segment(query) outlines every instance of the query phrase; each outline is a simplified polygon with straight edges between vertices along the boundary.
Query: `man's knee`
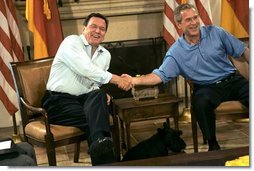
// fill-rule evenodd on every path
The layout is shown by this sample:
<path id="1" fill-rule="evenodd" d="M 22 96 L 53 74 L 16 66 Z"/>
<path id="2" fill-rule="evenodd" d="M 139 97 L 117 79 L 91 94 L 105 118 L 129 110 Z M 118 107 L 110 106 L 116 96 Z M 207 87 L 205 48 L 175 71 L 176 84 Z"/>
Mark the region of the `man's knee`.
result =
<path id="1" fill-rule="evenodd" d="M 89 101 L 93 101 L 97 103 L 100 101 L 102 101 L 106 103 L 106 93 L 103 91 L 99 89 L 97 90 L 95 90 L 89 93 Z"/>
<path id="2" fill-rule="evenodd" d="M 21 155 L 16 156 L 18 157 L 6 159 L 5 160 L 1 160 L 0 163 L 1 166 L 37 166 L 37 165 L 36 161 L 27 155 L 23 154 L 19 154 Z"/>
<path id="3" fill-rule="evenodd" d="M 17 166 L 35 166 L 37 165 L 36 161 L 29 156 L 24 154 L 19 155 L 15 160 L 15 164 L 16 162 Z"/>
<path id="4" fill-rule="evenodd" d="M 29 156 L 27 155 L 22 155 L 24 154 L 20 155 L 16 161 L 19 165 L 20 166 L 36 166 L 37 164 L 35 160 Z"/>
<path id="5" fill-rule="evenodd" d="M 106 93 L 100 89 L 96 89 L 98 90 L 91 91 L 90 94 L 94 96 L 98 96 L 105 97 L 106 95 Z"/>
<path id="6" fill-rule="evenodd" d="M 199 108 L 205 108 L 209 105 L 210 97 L 206 95 L 195 95 L 192 101 L 194 109 Z"/>
<path id="7" fill-rule="evenodd" d="M 26 142 L 20 142 L 22 143 L 15 144 L 16 148 L 19 153 L 19 154 L 28 156 L 28 157 L 32 159 L 35 163 L 36 165 L 37 161 L 35 151 L 33 146 L 30 144 Z"/>

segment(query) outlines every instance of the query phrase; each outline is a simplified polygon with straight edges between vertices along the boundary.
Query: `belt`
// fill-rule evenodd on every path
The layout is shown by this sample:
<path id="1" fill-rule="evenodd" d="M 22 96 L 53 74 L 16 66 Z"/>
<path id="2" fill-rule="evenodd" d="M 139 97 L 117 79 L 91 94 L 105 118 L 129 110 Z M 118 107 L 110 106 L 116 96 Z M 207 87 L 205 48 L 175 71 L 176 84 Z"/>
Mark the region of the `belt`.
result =
<path id="1" fill-rule="evenodd" d="M 229 81 L 230 80 L 235 77 L 235 73 L 233 73 L 228 76 L 214 83 L 217 84 L 218 84 Z"/>
<path id="2" fill-rule="evenodd" d="M 62 93 L 53 91 L 47 90 L 45 91 L 51 95 L 64 94 Z"/>
<path id="3" fill-rule="evenodd" d="M 52 96 L 53 95 L 69 95 L 71 94 L 59 92 L 54 91 L 46 90 L 46 94 L 47 93 Z"/>

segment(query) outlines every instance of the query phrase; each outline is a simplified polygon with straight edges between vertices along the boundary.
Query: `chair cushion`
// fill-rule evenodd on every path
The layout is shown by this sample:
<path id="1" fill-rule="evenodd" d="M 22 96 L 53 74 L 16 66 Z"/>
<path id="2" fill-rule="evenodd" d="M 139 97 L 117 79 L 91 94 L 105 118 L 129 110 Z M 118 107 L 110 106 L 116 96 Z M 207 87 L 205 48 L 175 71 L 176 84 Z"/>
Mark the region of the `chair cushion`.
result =
<path id="1" fill-rule="evenodd" d="M 221 103 L 215 110 L 215 112 L 216 114 L 221 113 L 230 113 L 232 114 L 237 113 L 241 113 L 248 112 L 248 108 L 241 104 L 240 101 L 228 101 Z"/>
<path id="2" fill-rule="evenodd" d="M 54 137 L 55 142 L 56 141 L 72 137 L 77 136 L 84 134 L 84 132 L 79 129 L 75 127 L 67 126 L 56 125 L 50 124 L 51 131 Z M 26 135 L 31 138 L 35 139 L 41 142 L 45 142 L 45 138 L 44 137 L 46 132 L 45 125 L 42 121 L 37 120 L 37 121 L 30 122 L 30 123 L 26 125 L 25 130 Z"/>

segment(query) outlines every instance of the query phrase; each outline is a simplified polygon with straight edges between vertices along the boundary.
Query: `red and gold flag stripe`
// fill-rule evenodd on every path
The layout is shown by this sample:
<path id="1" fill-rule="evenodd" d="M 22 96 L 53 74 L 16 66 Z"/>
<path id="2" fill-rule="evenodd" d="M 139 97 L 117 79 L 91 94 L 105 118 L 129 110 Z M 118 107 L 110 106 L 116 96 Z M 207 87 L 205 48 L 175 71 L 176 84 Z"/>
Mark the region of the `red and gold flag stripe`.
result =
<path id="1" fill-rule="evenodd" d="M 249 37 L 249 1 L 247 0 L 222 0 L 221 9 L 221 26 L 227 30 L 229 32 L 235 36 L 239 38 L 245 38 Z"/>
<path id="2" fill-rule="evenodd" d="M 34 59 L 45 58 L 45 57 L 54 56 L 56 53 L 59 46 L 63 39 L 63 35 L 62 30 L 57 3 L 57 0 L 27 0 L 26 3 L 26 17 L 28 21 L 28 27 L 31 32 L 33 32 L 34 55 Z"/>

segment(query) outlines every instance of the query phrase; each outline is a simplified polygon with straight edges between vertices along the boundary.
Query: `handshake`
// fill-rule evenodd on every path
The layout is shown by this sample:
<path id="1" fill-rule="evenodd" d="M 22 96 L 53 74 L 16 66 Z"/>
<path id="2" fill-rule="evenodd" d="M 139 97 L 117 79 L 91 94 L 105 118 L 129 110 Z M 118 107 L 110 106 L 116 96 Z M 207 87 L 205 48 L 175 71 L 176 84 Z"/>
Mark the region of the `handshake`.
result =
<path id="1" fill-rule="evenodd" d="M 122 76 L 118 76 L 118 79 L 117 84 L 118 88 L 120 88 L 126 91 L 127 91 L 135 86 L 135 78 L 130 76 L 131 75 L 125 74 L 120 75 Z"/>
<path id="2" fill-rule="evenodd" d="M 123 74 L 120 76 L 113 74 L 110 82 L 118 86 L 118 88 L 120 88 L 126 91 L 127 91 L 134 87 L 135 86 L 141 85 L 146 86 L 156 85 L 162 82 L 161 78 L 155 74 L 153 73 L 149 73 L 151 74 L 148 74 L 136 77 L 131 77 L 131 76 L 127 74 Z"/>

